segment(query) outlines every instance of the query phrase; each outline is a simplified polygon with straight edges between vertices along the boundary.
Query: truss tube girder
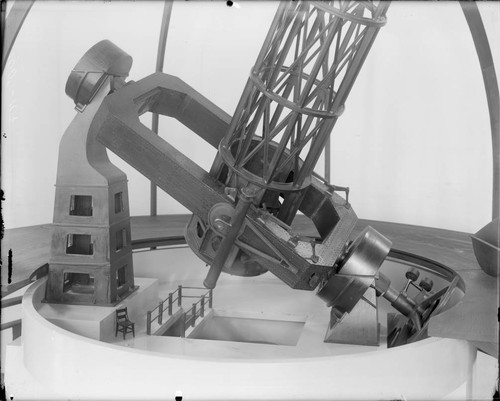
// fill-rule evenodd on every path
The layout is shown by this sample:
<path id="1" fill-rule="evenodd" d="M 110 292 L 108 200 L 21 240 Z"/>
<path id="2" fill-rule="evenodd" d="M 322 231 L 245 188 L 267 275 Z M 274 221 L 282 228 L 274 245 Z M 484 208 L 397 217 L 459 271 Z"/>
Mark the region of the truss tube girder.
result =
<path id="1" fill-rule="evenodd" d="M 291 2 L 280 7 L 248 81 L 228 131 L 218 147 L 223 163 L 218 162 L 219 169 L 224 163 L 231 173 L 266 189 L 295 192 L 302 190 L 310 184 L 310 177 L 339 115 L 342 113 L 345 101 L 380 27 L 384 25 L 388 2 Z M 291 216 L 296 213 L 301 200 L 296 200 L 292 206 Z M 257 170 L 255 160 L 259 158 L 264 160 Z"/>

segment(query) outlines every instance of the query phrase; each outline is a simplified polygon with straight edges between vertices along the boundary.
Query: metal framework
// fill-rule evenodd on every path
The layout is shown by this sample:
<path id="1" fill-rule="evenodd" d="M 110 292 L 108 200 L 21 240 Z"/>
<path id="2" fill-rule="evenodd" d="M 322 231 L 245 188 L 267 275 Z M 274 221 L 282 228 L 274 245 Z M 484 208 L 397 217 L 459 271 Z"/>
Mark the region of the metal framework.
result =
<path id="1" fill-rule="evenodd" d="M 390 2 L 283 2 L 279 8 L 246 86 L 227 133 L 220 145 L 220 156 L 230 172 L 224 177 L 225 185 L 239 187 L 252 183 L 271 191 L 294 192 L 302 190 L 310 184 L 313 170 L 323 150 L 337 119 L 342 112 L 347 97 L 378 31 L 386 23 L 385 14 Z M 279 217 L 286 222 L 290 222 L 297 210 L 304 192 L 286 197 Z M 219 175 L 223 174 L 223 166 L 216 164 L 219 169 Z"/>

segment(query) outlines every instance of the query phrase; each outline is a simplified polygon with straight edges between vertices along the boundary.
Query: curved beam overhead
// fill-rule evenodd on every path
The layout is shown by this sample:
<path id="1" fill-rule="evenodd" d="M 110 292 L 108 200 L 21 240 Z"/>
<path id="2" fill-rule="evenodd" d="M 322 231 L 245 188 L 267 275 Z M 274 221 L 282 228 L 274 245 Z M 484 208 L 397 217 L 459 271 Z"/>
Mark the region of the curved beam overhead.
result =
<path id="1" fill-rule="evenodd" d="M 164 4 L 164 8 L 158 46 L 156 68 L 155 72 L 163 72 L 163 68 L 169 27 L 173 4 L 173 0 L 165 0 Z M 151 181 L 150 186 L 150 216 L 157 216 L 157 187 L 155 183 Z M 158 134 L 159 124 L 159 115 L 156 113 L 152 113 L 152 131 L 156 134 Z"/>
<path id="2" fill-rule="evenodd" d="M 2 75 L 3 73 L 9 56 L 18 34 L 22 26 L 27 15 L 32 7 L 35 0 L 16 0 L 14 3 L 5 21 L 2 21 L 3 54 L 2 55 Z M 2 2 L 2 8 L 6 5 Z"/>
<path id="3" fill-rule="evenodd" d="M 484 83 L 489 112 L 492 142 L 493 168 L 492 212 L 492 220 L 499 217 L 500 211 L 500 111 L 499 88 L 492 55 L 488 39 L 479 10 L 475 1 L 459 1 L 472 36 L 480 65 Z"/>

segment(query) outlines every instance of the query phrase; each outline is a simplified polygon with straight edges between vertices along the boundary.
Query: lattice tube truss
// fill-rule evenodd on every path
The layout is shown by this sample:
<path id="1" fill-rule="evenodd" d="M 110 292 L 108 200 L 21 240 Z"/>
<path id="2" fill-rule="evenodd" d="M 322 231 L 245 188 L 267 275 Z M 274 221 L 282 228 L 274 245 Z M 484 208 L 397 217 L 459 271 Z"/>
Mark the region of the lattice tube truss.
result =
<path id="1" fill-rule="evenodd" d="M 386 22 L 385 15 L 390 2 L 329 1 L 325 2 L 283 2 L 280 6 L 245 88 L 233 118 L 228 132 L 221 142 L 219 149 L 219 156 L 212 170 L 226 185 L 239 188 L 251 183 L 269 191 L 257 199 L 272 208 L 277 206 L 277 197 L 281 196 L 285 199 L 275 214 L 286 223 L 290 223 L 298 209 L 307 187 L 310 183 L 313 170 L 336 122 L 343 110 L 345 101 L 379 30 Z"/>

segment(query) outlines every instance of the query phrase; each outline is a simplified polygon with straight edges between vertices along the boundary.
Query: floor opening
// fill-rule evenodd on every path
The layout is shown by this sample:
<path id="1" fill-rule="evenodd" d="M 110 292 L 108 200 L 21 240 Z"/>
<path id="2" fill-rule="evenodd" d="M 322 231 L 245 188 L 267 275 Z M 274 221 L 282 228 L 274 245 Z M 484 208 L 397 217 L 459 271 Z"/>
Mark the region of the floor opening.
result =
<path id="1" fill-rule="evenodd" d="M 301 321 L 289 321 L 240 317 L 235 317 L 212 315 L 206 317 L 201 325 L 191 333 L 190 338 L 223 341 L 229 341 L 253 343 L 295 346 L 299 339 L 305 322 Z"/>

